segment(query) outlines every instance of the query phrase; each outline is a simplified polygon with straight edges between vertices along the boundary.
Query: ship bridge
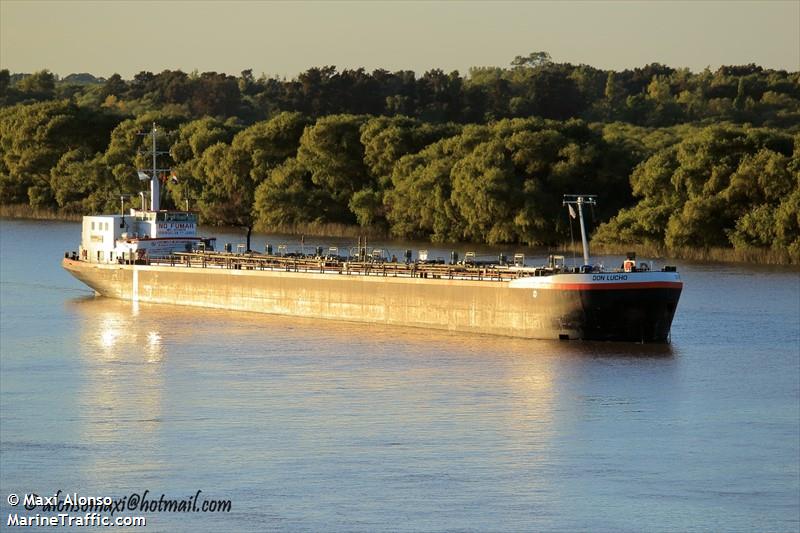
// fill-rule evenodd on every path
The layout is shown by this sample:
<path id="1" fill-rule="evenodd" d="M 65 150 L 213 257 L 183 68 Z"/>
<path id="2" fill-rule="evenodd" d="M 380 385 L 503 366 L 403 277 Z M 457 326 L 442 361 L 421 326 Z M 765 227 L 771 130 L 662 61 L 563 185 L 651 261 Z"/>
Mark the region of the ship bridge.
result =
<path id="1" fill-rule="evenodd" d="M 196 213 L 188 211 L 132 211 L 138 225 L 138 230 L 140 234 L 145 234 L 152 238 L 187 237 L 192 237 L 196 236 L 198 218 Z"/>

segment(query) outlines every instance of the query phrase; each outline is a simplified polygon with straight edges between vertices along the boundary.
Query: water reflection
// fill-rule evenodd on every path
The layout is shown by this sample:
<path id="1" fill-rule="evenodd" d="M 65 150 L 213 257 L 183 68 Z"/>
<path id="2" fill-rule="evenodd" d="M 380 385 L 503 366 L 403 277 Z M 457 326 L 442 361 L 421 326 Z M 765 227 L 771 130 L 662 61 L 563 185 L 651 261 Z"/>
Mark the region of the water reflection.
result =
<path id="1" fill-rule="evenodd" d="M 80 402 L 81 419 L 85 425 L 82 434 L 88 445 L 95 446 L 102 450 L 110 450 L 135 443 L 145 449 L 156 450 L 159 446 L 163 412 L 164 376 L 163 372 L 164 350 L 160 323 L 137 313 L 131 303 L 93 297 L 67 300 L 67 305 L 77 313 L 81 348 L 78 352 L 82 359 L 87 379 L 86 386 L 82 388 Z M 98 477 L 119 475 L 129 467 L 101 453 L 91 456 L 97 463 L 92 467 Z M 155 454 L 151 454 L 139 468 L 156 470 L 160 467 Z"/>
<path id="2" fill-rule="evenodd" d="M 796 272 L 772 272 L 748 266 L 681 269 L 687 285 L 673 327 L 673 346 L 536 341 L 142 304 L 94 298 L 72 300 L 80 286 L 53 261 L 81 230 L 76 224 L 2 223 L 2 296 L 1 479 L 5 493 L 75 487 L 100 494 L 150 488 L 177 497 L 203 487 L 212 496 L 234 499 L 234 512 L 228 518 L 250 530 L 476 530 L 513 531 L 798 530 L 798 337 L 800 286 Z M 163 513 L 152 517 L 157 530 L 222 531 L 231 525 L 212 518 Z"/>
<path id="3" fill-rule="evenodd" d="M 324 460 L 353 467 L 363 455 L 375 461 L 375 473 L 365 466 L 361 476 L 378 476 L 386 486 L 419 492 L 418 508 L 431 504 L 424 495 L 436 485 L 440 458 L 455 448 L 460 466 L 448 474 L 450 482 L 469 487 L 490 482 L 494 472 L 517 473 L 528 492 L 523 496 L 498 490 L 489 503 L 501 507 L 506 499 L 540 506 L 542 494 L 561 494 L 562 481 L 553 466 L 564 460 L 565 449 L 589 453 L 582 443 L 565 445 L 564 436 L 575 434 L 584 424 L 608 418 L 609 411 L 623 411 L 628 420 L 654 413 L 653 391 L 674 388 L 676 361 L 670 346 L 532 340 L 176 306 L 141 303 L 135 316 L 130 302 L 94 297 L 70 301 L 80 318 L 82 356 L 92 378 L 82 397 L 87 412 L 86 439 L 111 450 L 132 446 L 142 458 L 143 476 L 186 464 L 163 450 L 181 450 L 191 441 L 195 460 L 211 463 L 221 453 L 231 452 L 222 442 L 235 442 L 240 467 L 259 473 L 299 495 L 308 489 L 301 476 L 312 477 L 329 468 Z M 93 471 L 99 476 L 117 476 L 127 467 L 102 454 L 95 454 Z M 669 417 L 670 404 L 657 408 Z"/>
<path id="4" fill-rule="evenodd" d="M 149 331 L 147 334 L 147 343 L 146 345 L 147 363 L 156 363 L 161 361 L 163 357 L 163 351 L 161 335 L 158 331 Z"/>
<path id="5" fill-rule="evenodd" d="M 578 357 L 601 358 L 660 359 L 670 359 L 679 354 L 680 346 L 673 344 L 647 344 L 612 342 L 603 342 L 587 341 L 575 343 L 575 346 L 564 346 L 563 353 L 570 353 Z M 559 343 L 564 345 L 567 343 Z"/>

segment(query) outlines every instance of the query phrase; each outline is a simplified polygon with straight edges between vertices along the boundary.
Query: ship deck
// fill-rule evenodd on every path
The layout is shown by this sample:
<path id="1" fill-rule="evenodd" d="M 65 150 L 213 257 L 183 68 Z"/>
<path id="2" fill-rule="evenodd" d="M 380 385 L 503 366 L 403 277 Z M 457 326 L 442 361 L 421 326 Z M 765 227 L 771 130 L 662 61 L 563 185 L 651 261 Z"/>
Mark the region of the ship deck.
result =
<path id="1" fill-rule="evenodd" d="M 530 267 L 496 264 L 449 264 L 438 262 L 403 262 L 358 260 L 324 257 L 312 257 L 299 255 L 281 256 L 258 254 L 238 254 L 219 252 L 180 252 L 163 259 L 152 259 L 138 264 L 181 267 L 292 272 L 341 275 L 418 278 L 505 282 L 524 277 L 571 273 L 573 269 L 564 269 L 545 267 Z"/>

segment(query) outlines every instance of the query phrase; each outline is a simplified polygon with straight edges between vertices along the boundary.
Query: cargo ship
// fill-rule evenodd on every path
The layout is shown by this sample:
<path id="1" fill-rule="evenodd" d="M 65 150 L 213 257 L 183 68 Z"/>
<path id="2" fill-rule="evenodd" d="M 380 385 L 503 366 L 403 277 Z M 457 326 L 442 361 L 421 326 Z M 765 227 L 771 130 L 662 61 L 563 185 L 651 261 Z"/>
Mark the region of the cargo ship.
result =
<path id="1" fill-rule="evenodd" d="M 426 328 L 537 339 L 572 339 L 658 343 L 669 342 L 672 322 L 683 286 L 675 267 L 667 266 L 657 270 L 648 262 L 637 262 L 632 252 L 617 269 L 591 263 L 583 209 L 596 203 L 593 195 L 565 195 L 563 204 L 580 224 L 584 264 L 567 267 L 563 256 L 551 255 L 542 266 L 530 266 L 522 253 L 485 262 L 469 251 L 461 261 L 454 251 L 449 260 L 428 257 L 427 252 L 406 250 L 400 259 L 360 241 L 352 249 L 340 252 L 339 248 L 290 250 L 284 245 L 275 250 L 269 244 L 262 253 L 228 245 L 217 251 L 215 239 L 198 237 L 196 212 L 159 209 L 159 170 L 156 165 L 156 126 L 153 130 L 153 167 L 149 172 L 139 171 L 140 179 L 150 181 L 150 206 L 116 214 L 83 217 L 80 249 L 65 253 L 62 267 L 101 296 L 146 302 Z"/>

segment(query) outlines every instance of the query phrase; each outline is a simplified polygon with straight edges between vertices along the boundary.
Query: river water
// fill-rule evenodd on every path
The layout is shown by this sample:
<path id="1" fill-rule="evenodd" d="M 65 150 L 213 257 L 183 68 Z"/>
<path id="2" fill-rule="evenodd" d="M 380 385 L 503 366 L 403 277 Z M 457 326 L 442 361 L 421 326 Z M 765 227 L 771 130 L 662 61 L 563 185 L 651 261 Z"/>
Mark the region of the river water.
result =
<path id="1" fill-rule="evenodd" d="M 147 517 L 147 531 L 759 531 L 792 532 L 800 530 L 800 273 L 788 268 L 677 262 L 685 284 L 668 346 L 526 340 L 143 304 L 99 298 L 59 268 L 63 251 L 76 249 L 81 228 L 75 223 L 2 220 L 0 230 L 0 510 L 4 529 L 10 512 L 25 512 L 7 503 L 8 494 L 65 492 L 119 498 L 149 490 L 147 498 L 185 499 L 202 489 L 200 499 L 230 499 L 231 513 L 134 513 Z M 256 247 L 282 242 L 280 237 L 255 236 Z M 306 244 L 328 245 L 333 240 L 305 238 Z M 404 243 L 384 243 L 401 251 Z"/>

